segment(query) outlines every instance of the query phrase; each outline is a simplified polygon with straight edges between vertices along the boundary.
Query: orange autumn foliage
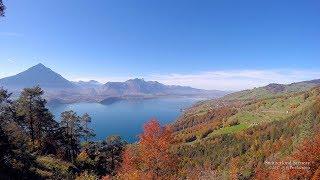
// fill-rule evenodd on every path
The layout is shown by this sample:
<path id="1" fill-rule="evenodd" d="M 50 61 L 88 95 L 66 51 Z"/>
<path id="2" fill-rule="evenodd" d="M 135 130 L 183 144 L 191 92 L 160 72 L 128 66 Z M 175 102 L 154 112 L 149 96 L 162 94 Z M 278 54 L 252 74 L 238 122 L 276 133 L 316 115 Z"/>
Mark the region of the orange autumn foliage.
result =
<path id="1" fill-rule="evenodd" d="M 312 179 L 310 180 L 319 180 L 320 178 L 320 167 L 318 167 L 318 168 L 314 174 L 313 175 Z"/>
<path id="2" fill-rule="evenodd" d="M 118 176 L 120 179 L 133 180 L 138 180 L 140 176 L 141 178 L 141 173 L 139 170 L 139 156 L 135 153 L 134 147 L 130 146 L 126 148 L 123 154 L 123 160 L 121 168 L 119 172 Z"/>
<path id="3" fill-rule="evenodd" d="M 301 162 L 304 162 L 311 163 L 307 165 L 310 169 L 309 170 L 301 169 L 296 169 L 290 170 L 290 177 L 295 178 L 305 178 L 312 179 L 319 177 L 320 171 L 320 133 L 313 138 L 309 140 L 304 141 L 295 153 L 293 153 L 292 158 L 293 160 Z"/>
<path id="4" fill-rule="evenodd" d="M 172 134 L 171 130 L 167 127 L 161 127 L 157 120 L 153 119 L 144 125 L 144 132 L 140 136 L 140 140 L 136 147 L 127 147 L 123 155 L 123 160 L 122 167 L 119 174 L 119 179 L 147 179 L 171 179 L 175 176 L 177 168 L 176 160 L 170 152 L 170 147 L 172 143 Z"/>
<path id="5" fill-rule="evenodd" d="M 104 176 L 100 179 L 103 180 L 112 180 L 112 177 L 108 175 Z"/>
<path id="6" fill-rule="evenodd" d="M 239 161 L 239 157 L 234 157 L 236 158 L 232 158 L 230 162 L 230 179 L 233 180 L 237 180 L 238 178 L 238 173 L 239 169 L 238 168 L 240 159 Z"/>
<path id="7" fill-rule="evenodd" d="M 294 152 L 291 156 L 283 160 L 285 162 L 300 163 L 297 165 L 283 166 L 279 168 L 268 171 L 267 169 L 263 169 L 260 165 L 256 170 L 255 179 L 279 179 L 283 180 L 298 179 L 307 179 L 316 180 L 320 179 L 320 134 L 317 135 L 310 139 L 303 141 L 299 147 Z M 277 160 L 280 161 L 282 160 Z"/>

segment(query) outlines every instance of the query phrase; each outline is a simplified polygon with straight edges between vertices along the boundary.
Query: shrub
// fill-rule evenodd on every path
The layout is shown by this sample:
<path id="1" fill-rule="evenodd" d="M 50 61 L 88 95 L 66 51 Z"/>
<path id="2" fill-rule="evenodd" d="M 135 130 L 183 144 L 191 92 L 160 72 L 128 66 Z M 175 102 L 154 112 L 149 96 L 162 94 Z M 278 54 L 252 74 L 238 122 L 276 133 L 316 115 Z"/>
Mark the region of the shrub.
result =
<path id="1" fill-rule="evenodd" d="M 39 166 L 44 168 L 44 169 L 60 171 L 62 173 L 68 173 L 69 169 L 73 167 L 73 165 L 72 164 L 55 158 L 50 156 L 41 156 L 36 159 L 38 160 L 36 160 Z"/>
<path id="2" fill-rule="evenodd" d="M 36 160 L 37 164 L 39 169 L 36 170 L 37 173 L 43 177 L 51 179 L 67 179 L 74 178 L 73 175 L 74 172 L 77 171 L 76 167 L 70 163 L 56 158 L 52 156 L 39 156 Z"/>
<path id="3" fill-rule="evenodd" d="M 225 127 L 229 126 L 229 127 L 233 126 L 238 125 L 240 124 L 238 120 L 236 119 L 232 119 L 234 120 L 230 120 L 225 123 Z"/>
<path id="4" fill-rule="evenodd" d="M 209 129 L 203 133 L 202 138 L 206 138 L 207 136 L 213 132 L 213 129 Z"/>
<path id="5" fill-rule="evenodd" d="M 79 180 L 98 180 L 99 179 L 98 176 L 97 176 L 93 173 L 91 173 L 87 171 L 86 171 L 82 173 L 74 179 Z"/>
<path id="6" fill-rule="evenodd" d="M 193 135 L 189 137 L 185 140 L 188 144 L 188 142 L 192 142 L 196 140 L 198 138 L 194 135 Z"/>

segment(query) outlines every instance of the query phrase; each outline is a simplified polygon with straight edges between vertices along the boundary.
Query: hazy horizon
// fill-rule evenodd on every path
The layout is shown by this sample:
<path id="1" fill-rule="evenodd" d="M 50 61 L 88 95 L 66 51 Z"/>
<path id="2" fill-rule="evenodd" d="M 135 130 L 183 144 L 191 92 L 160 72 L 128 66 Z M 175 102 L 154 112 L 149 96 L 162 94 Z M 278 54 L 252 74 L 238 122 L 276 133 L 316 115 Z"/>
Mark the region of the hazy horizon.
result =
<path id="1" fill-rule="evenodd" d="M 131 77 L 114 77 L 104 81 L 105 80 L 91 78 L 71 79 L 65 78 L 70 81 L 75 82 L 83 81 L 87 82 L 93 80 L 98 82 L 104 84 L 108 82 L 124 82 L 128 80 L 137 78 L 142 79 L 146 81 L 156 81 L 168 85 L 179 85 L 188 86 L 201 89 L 210 90 L 235 91 L 243 90 L 263 86 L 272 83 L 278 83 L 287 84 L 304 81 L 313 80 L 318 78 L 320 74 L 319 72 L 303 71 L 297 71 L 279 70 L 269 71 L 258 70 L 254 71 L 246 70 L 239 71 L 233 71 L 225 72 L 221 71 L 213 72 L 207 72 L 200 75 L 191 75 L 185 76 L 177 74 L 172 74 L 168 76 L 162 76 L 164 77 L 153 75 L 154 76 L 142 77 L 133 76 Z M 202 80 L 205 80 L 209 82 L 220 81 L 225 81 L 229 78 L 222 86 L 219 86 L 223 88 L 208 89 L 200 87 L 193 86 L 183 81 L 191 83 L 192 85 L 192 81 L 198 82 Z M 247 83 L 244 81 L 250 82 L 250 80 L 258 78 L 262 79 L 261 83 L 251 82 L 252 86 L 248 86 L 241 89 L 237 89 L 227 88 L 231 86 L 226 86 L 226 84 L 239 83 Z M 52 70 L 61 75 L 60 73 L 49 67 L 44 65 L 42 62 L 31 67 L 33 67 L 40 64 Z M 11 77 L 21 72 L 0 78 Z M 244 79 L 238 80 L 232 79 L 237 77 L 241 77 Z M 170 76 L 174 77 L 170 83 Z M 32 68 L 30 67 L 20 72 L 26 71 L 25 70 Z M 176 81 L 180 80 L 180 84 Z M 212 78 L 214 79 L 207 79 Z"/>
<path id="2" fill-rule="evenodd" d="M 6 17 L 0 20 L 1 27 L 0 34 L 0 78 L 16 74 L 40 62 L 68 79 L 73 81 L 94 79 L 101 82 L 114 81 L 124 81 L 131 78 L 142 78 L 172 85 L 181 85 L 204 89 L 233 90 L 239 90 L 262 86 L 271 83 L 289 83 L 320 78 L 319 60 L 320 54 L 319 33 L 320 27 L 318 6 L 320 2 L 311 0 L 302 2 L 280 1 L 273 0 L 260 2 L 249 0 L 239 2 L 223 1 L 153 1 L 97 1 L 89 3 L 76 1 L 38 1 L 31 3 L 16 0 L 4 1 L 7 7 Z"/>

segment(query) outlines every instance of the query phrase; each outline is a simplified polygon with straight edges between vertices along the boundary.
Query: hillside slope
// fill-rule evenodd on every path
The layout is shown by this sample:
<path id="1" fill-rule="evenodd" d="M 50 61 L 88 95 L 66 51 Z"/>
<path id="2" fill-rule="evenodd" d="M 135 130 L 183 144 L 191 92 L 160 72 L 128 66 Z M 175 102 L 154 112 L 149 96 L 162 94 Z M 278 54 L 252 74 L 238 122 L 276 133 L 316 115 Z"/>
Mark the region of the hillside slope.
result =
<path id="1" fill-rule="evenodd" d="M 198 108 L 188 110 L 177 122 L 172 125 L 175 130 L 175 140 L 176 144 L 174 150 L 178 155 L 184 159 L 181 165 L 186 168 L 197 167 L 203 170 L 209 167 L 208 171 L 215 174 L 216 178 L 226 179 L 230 178 L 229 174 L 233 171 L 231 167 L 236 167 L 236 176 L 241 179 L 254 179 L 258 166 L 269 172 L 266 162 L 276 159 L 282 159 L 289 158 L 303 140 L 311 137 L 315 134 L 319 134 L 320 120 L 320 87 L 316 87 L 304 92 L 290 93 L 275 97 L 246 101 L 229 101 L 223 104 L 222 102 L 215 107 L 211 107 L 199 112 Z"/>
<path id="2" fill-rule="evenodd" d="M 315 79 L 317 80 L 306 81 L 288 84 L 279 84 L 273 83 L 263 87 L 255 88 L 250 90 L 246 90 L 238 92 L 232 93 L 222 98 L 225 100 L 237 100 L 254 99 L 265 98 L 277 96 L 288 93 L 292 93 L 305 91 L 309 89 L 320 85 L 320 79 Z"/>
<path id="3" fill-rule="evenodd" d="M 211 110 L 212 109 L 230 104 L 235 105 L 239 105 L 247 103 L 255 100 L 272 98 L 302 92 L 307 91 L 315 87 L 320 86 L 320 79 L 315 79 L 317 80 L 313 80 L 293 83 L 285 85 L 286 84 L 278 84 L 272 83 L 266 86 L 257 88 L 230 93 L 220 98 L 216 99 L 202 101 L 189 108 L 183 116 L 187 114 L 201 114 Z"/>

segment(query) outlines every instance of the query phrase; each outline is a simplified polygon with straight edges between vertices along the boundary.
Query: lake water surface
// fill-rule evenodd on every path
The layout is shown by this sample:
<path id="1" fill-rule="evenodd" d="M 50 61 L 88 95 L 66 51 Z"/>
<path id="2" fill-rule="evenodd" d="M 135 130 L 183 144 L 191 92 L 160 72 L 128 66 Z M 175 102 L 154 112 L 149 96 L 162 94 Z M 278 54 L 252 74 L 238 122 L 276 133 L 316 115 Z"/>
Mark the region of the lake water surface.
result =
<path id="1" fill-rule="evenodd" d="M 137 136 L 142 132 L 142 127 L 145 122 L 152 118 L 157 118 L 161 124 L 167 124 L 173 122 L 181 114 L 181 110 L 188 107 L 202 99 L 192 98 L 163 98 L 159 99 L 130 100 L 120 101 L 109 105 L 105 105 L 98 103 L 86 103 L 64 104 L 53 104 L 49 105 L 49 108 L 53 113 L 59 122 L 61 112 L 69 110 L 73 110 L 79 115 L 87 113 L 91 116 L 92 120 L 91 126 L 95 131 L 96 135 L 95 140 L 101 140 L 110 135 L 119 135 L 128 142 L 133 142 L 137 140 Z"/>

